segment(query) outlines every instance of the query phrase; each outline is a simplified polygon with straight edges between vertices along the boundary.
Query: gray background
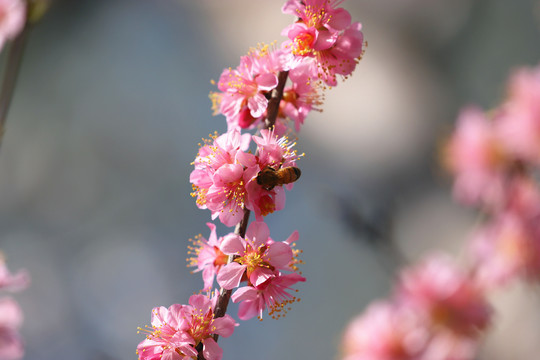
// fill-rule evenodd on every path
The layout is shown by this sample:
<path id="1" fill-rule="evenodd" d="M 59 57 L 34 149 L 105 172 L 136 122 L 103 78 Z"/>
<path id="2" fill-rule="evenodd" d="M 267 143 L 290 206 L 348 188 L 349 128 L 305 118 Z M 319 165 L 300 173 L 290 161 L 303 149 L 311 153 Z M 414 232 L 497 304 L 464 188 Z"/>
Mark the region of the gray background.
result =
<path id="1" fill-rule="evenodd" d="M 282 1 L 254 0 L 215 1 L 134 0 L 59 0 L 31 34 L 0 154 L 0 246 L 11 269 L 28 268 L 34 281 L 29 289 L 15 296 L 24 308 L 25 320 L 22 330 L 27 346 L 26 359 L 136 359 L 135 347 L 144 338 L 135 329 L 149 323 L 151 307 L 186 302 L 191 294 L 202 287 L 202 280 L 185 267 L 187 239 L 201 233 L 206 236 L 209 213 L 196 208 L 188 178 L 200 138 L 225 129 L 224 117 L 212 117 L 207 93 L 215 89 L 208 80 L 218 78 L 223 68 L 237 65 L 239 56 L 259 42 L 283 41 L 280 30 L 294 19 L 280 13 Z M 439 167 L 437 150 L 450 129 L 460 107 L 473 102 L 489 109 L 503 97 L 508 71 L 519 65 L 535 65 L 540 58 L 539 1 L 517 0 L 363 0 L 343 3 L 363 25 L 369 47 L 352 78 L 326 94 L 325 111 L 310 117 L 299 135 L 298 150 L 307 154 L 301 162 L 302 178 L 288 196 L 285 210 L 266 217 L 274 239 L 283 240 L 293 231 L 299 229 L 307 282 L 299 286 L 301 300 L 283 320 L 244 321 L 231 338 L 220 340 L 226 359 L 337 359 L 340 335 L 349 318 L 361 312 L 370 301 L 388 295 L 400 257 L 412 262 L 436 248 L 462 256 L 463 244 L 474 223 L 474 212 L 457 206 L 450 197 L 450 179 Z M 516 286 L 494 298 L 500 312 L 480 359 L 537 359 L 540 325 L 536 290 Z M 391 247 L 380 238 L 394 241 Z"/>

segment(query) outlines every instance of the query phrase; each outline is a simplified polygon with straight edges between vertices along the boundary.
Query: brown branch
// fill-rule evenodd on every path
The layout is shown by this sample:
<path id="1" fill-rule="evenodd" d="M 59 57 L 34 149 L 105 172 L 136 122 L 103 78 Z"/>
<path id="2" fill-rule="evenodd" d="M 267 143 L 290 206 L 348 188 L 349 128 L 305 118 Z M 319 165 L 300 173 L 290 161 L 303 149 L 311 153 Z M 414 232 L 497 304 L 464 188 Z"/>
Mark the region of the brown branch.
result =
<path id="1" fill-rule="evenodd" d="M 269 129 L 273 127 L 277 118 L 279 111 L 279 106 L 283 96 L 284 87 L 288 76 L 288 71 L 281 71 L 278 75 L 278 84 L 275 89 L 272 90 L 271 97 L 268 104 L 267 111 L 267 117 L 265 121 L 265 128 Z"/>
<path id="2" fill-rule="evenodd" d="M 272 90 L 267 109 L 267 117 L 265 120 L 265 128 L 268 129 L 273 127 L 277 118 L 279 111 L 279 107 L 283 94 L 285 84 L 288 77 L 288 71 L 281 71 L 278 75 L 278 84 L 275 89 Z M 232 290 L 226 290 L 221 287 L 220 293 L 214 312 L 214 318 L 223 317 L 226 313 L 232 292 Z M 244 238 L 249 220 L 250 214 L 250 209 L 244 208 L 244 215 L 242 219 L 235 229 L 235 234 L 236 234 Z M 202 346 L 197 346 L 198 354 L 198 360 L 204 360 L 204 356 L 202 354 Z M 236 255 L 230 255 L 228 259 L 228 264 L 235 260 Z M 218 342 L 219 335 L 213 334 L 213 339 Z"/>
<path id="3" fill-rule="evenodd" d="M 7 62 L 4 71 L 2 85 L 0 93 L 0 145 L 1 145 L 5 128 L 7 117 L 12 100 L 18 76 L 22 61 L 25 46 L 31 26 L 27 23 L 22 30 L 9 45 L 8 48 Z"/>

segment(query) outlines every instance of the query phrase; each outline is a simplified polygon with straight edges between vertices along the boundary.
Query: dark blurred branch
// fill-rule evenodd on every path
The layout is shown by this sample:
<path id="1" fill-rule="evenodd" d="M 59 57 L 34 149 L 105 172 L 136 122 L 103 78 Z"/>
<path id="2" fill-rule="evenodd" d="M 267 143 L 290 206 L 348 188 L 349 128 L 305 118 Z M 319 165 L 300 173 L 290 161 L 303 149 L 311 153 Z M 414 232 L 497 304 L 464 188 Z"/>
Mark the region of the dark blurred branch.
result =
<path id="1" fill-rule="evenodd" d="M 407 260 L 393 239 L 393 234 L 392 207 L 388 206 L 382 209 L 368 209 L 359 205 L 366 202 L 355 201 L 349 197 L 345 198 L 336 194 L 334 197 L 334 201 L 339 219 L 359 241 L 364 242 L 377 253 L 377 259 L 383 268 L 393 274 L 396 268 L 406 265 Z"/>
<path id="2" fill-rule="evenodd" d="M 30 25 L 26 24 L 20 34 L 15 37 L 15 38 L 8 46 L 7 62 L 4 71 L 2 85 L 0 93 L 0 145 L 2 143 L 7 117 L 12 100 L 20 69 L 23 57 L 25 46 L 30 30 Z"/>

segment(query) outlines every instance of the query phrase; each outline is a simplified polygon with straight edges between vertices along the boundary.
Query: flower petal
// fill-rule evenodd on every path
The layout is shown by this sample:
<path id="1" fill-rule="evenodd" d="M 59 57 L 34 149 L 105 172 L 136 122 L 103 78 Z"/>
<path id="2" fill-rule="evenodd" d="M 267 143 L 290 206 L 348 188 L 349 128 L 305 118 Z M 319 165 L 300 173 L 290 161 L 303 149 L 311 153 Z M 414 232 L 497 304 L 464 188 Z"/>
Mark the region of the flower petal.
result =
<path id="1" fill-rule="evenodd" d="M 239 264 L 235 262 L 233 262 L 221 268 L 217 276 L 217 280 L 219 285 L 228 290 L 232 289 L 236 287 L 240 284 L 241 279 L 247 267 Z"/>

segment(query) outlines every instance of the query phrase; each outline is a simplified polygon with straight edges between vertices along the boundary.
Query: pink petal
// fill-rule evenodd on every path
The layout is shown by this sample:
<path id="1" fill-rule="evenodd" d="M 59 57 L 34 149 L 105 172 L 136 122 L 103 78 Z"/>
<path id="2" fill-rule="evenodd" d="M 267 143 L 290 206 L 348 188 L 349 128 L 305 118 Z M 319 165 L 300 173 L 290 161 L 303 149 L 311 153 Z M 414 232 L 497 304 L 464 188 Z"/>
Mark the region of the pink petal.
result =
<path id="1" fill-rule="evenodd" d="M 214 319 L 213 323 L 212 323 L 215 328 L 215 329 L 214 333 L 224 337 L 228 337 L 233 334 L 234 329 L 237 324 L 236 323 L 234 319 L 230 316 L 228 315 L 224 315 L 226 316 L 220 318 Z"/>
<path id="2" fill-rule="evenodd" d="M 289 237 L 286 241 L 284 242 L 290 245 L 291 244 L 298 241 L 299 239 L 299 233 L 296 229 Z"/>
<path id="3" fill-rule="evenodd" d="M 200 169 L 196 169 L 191 172 L 190 177 L 190 183 L 203 188 L 207 188 L 211 186 L 213 182 L 207 170 Z"/>
<path id="4" fill-rule="evenodd" d="M 346 10 L 342 8 L 337 8 L 339 9 L 335 9 L 331 16 L 329 22 L 326 24 L 328 25 L 335 30 L 342 30 L 347 28 L 351 23 L 351 17 L 350 13 Z"/>
<path id="5" fill-rule="evenodd" d="M 257 93 L 257 94 L 253 96 L 248 99 L 248 107 L 250 110 L 251 115 L 255 118 L 257 118 L 261 117 L 266 110 L 266 109 L 268 105 L 268 101 L 265 96 L 260 93 Z"/>
<path id="6" fill-rule="evenodd" d="M 218 212 L 219 218 L 221 222 L 225 225 L 230 227 L 234 226 L 240 222 L 244 215 L 241 207 L 240 207 L 235 203 L 231 205 Z"/>
<path id="7" fill-rule="evenodd" d="M 212 287 L 214 279 L 215 273 L 215 267 L 213 266 L 207 266 L 203 271 L 202 276 L 204 283 L 204 289 L 202 290 L 210 290 Z"/>
<path id="8" fill-rule="evenodd" d="M 265 244 L 270 236 L 270 232 L 267 224 L 261 221 L 255 221 L 250 224 L 246 232 L 246 237 L 253 242 L 254 246 L 258 248 L 261 245 Z"/>
<path id="9" fill-rule="evenodd" d="M 221 360 L 223 355 L 223 351 L 215 341 L 213 338 L 207 338 L 202 340 L 203 346 L 203 354 L 205 359 L 208 360 Z"/>
<path id="10" fill-rule="evenodd" d="M 168 349 L 166 350 L 165 350 L 160 358 L 163 360 L 182 360 L 182 357 L 173 349 Z"/>
<path id="11" fill-rule="evenodd" d="M 238 286 L 245 271 L 246 267 L 235 262 L 232 262 L 221 268 L 219 273 L 217 276 L 217 280 L 220 286 L 228 290 L 232 289 Z"/>
<path id="12" fill-rule="evenodd" d="M 283 209 L 285 205 L 286 200 L 285 191 L 282 187 L 278 186 L 273 189 L 275 193 L 274 199 L 275 205 L 275 211 L 278 211 Z M 291 185 L 293 184 L 288 184 Z"/>
<path id="13" fill-rule="evenodd" d="M 168 309 L 162 306 L 158 307 L 157 307 L 152 310 L 152 318 L 151 323 L 153 327 L 158 327 L 165 323 L 166 322 L 166 318 L 168 314 Z"/>
<path id="14" fill-rule="evenodd" d="M 214 176 L 214 183 L 218 186 L 223 186 L 230 183 L 235 182 L 242 178 L 243 172 L 243 166 L 239 164 L 227 164 L 220 167 L 216 172 Z"/>
<path id="15" fill-rule="evenodd" d="M 0 328 L 18 328 L 21 324 L 23 320 L 23 314 L 21 309 L 17 302 L 13 299 L 9 297 L 5 297 L 0 299 Z"/>
<path id="16" fill-rule="evenodd" d="M 243 286 L 245 287 L 238 288 L 231 297 L 232 301 L 235 303 L 241 301 L 252 301 L 256 299 L 258 295 L 257 296 L 258 291 L 257 290 L 250 286 Z"/>
<path id="17" fill-rule="evenodd" d="M 255 155 L 241 151 L 240 151 L 236 153 L 235 160 L 241 164 L 242 166 L 246 167 L 246 168 L 255 166 L 257 164 L 257 160 L 255 156 Z"/>
<path id="18" fill-rule="evenodd" d="M 278 79 L 276 75 L 271 73 L 266 73 L 260 75 L 255 78 L 255 80 L 260 90 L 266 91 L 270 91 L 276 87 L 278 83 Z"/>
<path id="19" fill-rule="evenodd" d="M 259 286 L 265 282 L 269 279 L 275 276 L 273 271 L 269 269 L 265 268 L 259 268 L 261 267 L 257 268 L 250 274 L 249 278 L 251 283 L 255 286 Z"/>
<path id="20" fill-rule="evenodd" d="M 266 252 L 266 257 L 270 263 L 272 265 L 277 268 L 283 268 L 287 266 L 291 261 L 293 257 L 293 253 L 291 247 L 286 243 L 280 242 L 276 242 L 271 244 Z"/>
<path id="21" fill-rule="evenodd" d="M 218 244 L 216 232 L 216 228 L 215 224 L 211 223 L 212 222 L 207 222 L 206 224 L 210 229 L 210 234 L 208 239 L 208 243 L 213 246 Z"/>
<path id="22" fill-rule="evenodd" d="M 195 308 L 200 309 L 201 309 L 203 313 L 205 313 L 209 310 L 211 309 L 211 302 L 208 296 L 200 294 L 195 294 L 197 295 L 192 295 L 189 299 L 189 304 Z"/>
<path id="23" fill-rule="evenodd" d="M 262 298 L 259 298 L 253 301 L 244 301 L 241 303 L 239 305 L 238 315 L 239 319 L 244 320 L 244 321 L 253 318 L 254 316 L 261 315 L 264 308 L 264 303 Z"/>
<path id="24" fill-rule="evenodd" d="M 243 239 L 238 235 L 231 233 L 223 237 L 220 249 L 223 253 L 228 255 L 243 254 L 245 249 L 245 243 Z"/>
<path id="25" fill-rule="evenodd" d="M 321 51 L 326 50 L 333 46 L 335 44 L 336 40 L 336 34 L 333 33 L 329 31 L 322 30 L 317 32 L 317 37 L 315 41 L 312 46 L 314 50 Z"/>

